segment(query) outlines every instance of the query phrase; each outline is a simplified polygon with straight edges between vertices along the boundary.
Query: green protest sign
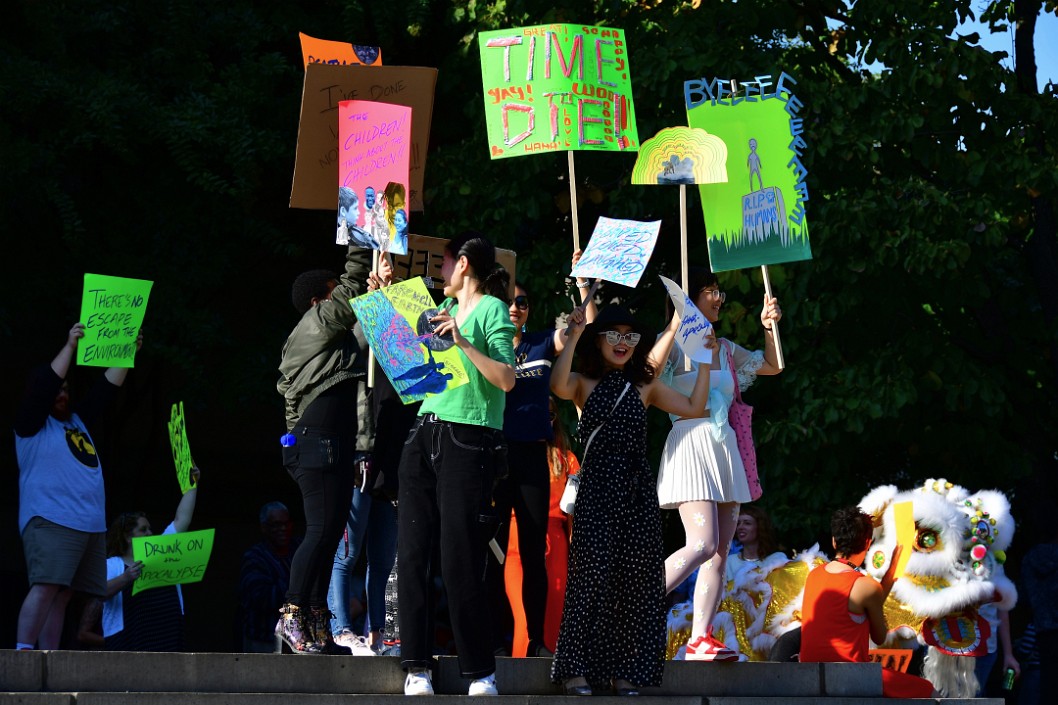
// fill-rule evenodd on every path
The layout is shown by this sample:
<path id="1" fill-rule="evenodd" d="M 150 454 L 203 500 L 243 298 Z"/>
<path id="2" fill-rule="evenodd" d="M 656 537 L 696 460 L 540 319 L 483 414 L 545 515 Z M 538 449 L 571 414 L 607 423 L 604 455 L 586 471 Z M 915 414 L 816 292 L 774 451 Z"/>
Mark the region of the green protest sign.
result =
<path id="1" fill-rule="evenodd" d="M 156 587 L 197 582 L 203 579 L 214 541 L 214 529 L 206 529 L 198 531 L 132 538 L 133 559 L 143 564 L 140 576 L 133 584 L 132 594 Z"/>
<path id="2" fill-rule="evenodd" d="M 194 463 L 190 453 L 182 402 L 172 405 L 170 420 L 168 424 L 169 435 L 175 468 L 182 493 L 185 493 L 192 488 L 191 473 Z"/>
<path id="3" fill-rule="evenodd" d="M 136 351 L 136 340 L 141 327 L 153 281 L 142 280 L 85 273 L 85 277 L 80 320 L 85 326 L 85 336 L 78 344 L 76 361 L 78 365 L 133 368 Z"/>
<path id="4" fill-rule="evenodd" d="M 490 151 L 492 159 L 522 156 L 530 153 L 577 150 L 636 151 L 639 145 L 632 94 L 626 37 L 624 30 L 571 24 L 552 24 L 479 33 L 484 102 Z"/>
<path id="5" fill-rule="evenodd" d="M 794 80 L 784 72 L 777 79 L 762 75 L 746 81 L 704 78 L 684 82 L 688 124 L 722 141 L 722 148 L 713 150 L 712 157 L 721 160 L 727 181 L 699 186 L 708 237 L 710 262 L 714 272 L 811 259 L 808 224 L 804 213 L 809 196 L 805 178 L 808 173 L 801 160 L 806 148 L 803 132 L 803 119 L 798 116 L 803 105 L 793 93 Z"/>

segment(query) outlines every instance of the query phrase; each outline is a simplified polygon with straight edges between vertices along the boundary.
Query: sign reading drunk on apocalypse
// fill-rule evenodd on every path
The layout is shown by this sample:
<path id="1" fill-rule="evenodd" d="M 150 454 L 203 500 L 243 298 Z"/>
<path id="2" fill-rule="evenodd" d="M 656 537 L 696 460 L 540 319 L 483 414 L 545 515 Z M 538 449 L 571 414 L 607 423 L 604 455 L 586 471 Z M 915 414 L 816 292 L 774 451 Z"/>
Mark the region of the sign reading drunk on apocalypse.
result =
<path id="1" fill-rule="evenodd" d="M 490 151 L 493 159 L 520 156 L 532 153 L 577 150 L 636 151 L 639 145 L 633 102 L 625 31 L 618 29 L 567 24 L 552 24 L 486 32 L 479 35 L 484 101 Z"/>
<path id="2" fill-rule="evenodd" d="M 196 531 L 132 538 L 133 559 L 143 564 L 140 575 L 133 584 L 132 594 L 157 587 L 198 582 L 203 579 L 214 541 L 214 528 Z"/>

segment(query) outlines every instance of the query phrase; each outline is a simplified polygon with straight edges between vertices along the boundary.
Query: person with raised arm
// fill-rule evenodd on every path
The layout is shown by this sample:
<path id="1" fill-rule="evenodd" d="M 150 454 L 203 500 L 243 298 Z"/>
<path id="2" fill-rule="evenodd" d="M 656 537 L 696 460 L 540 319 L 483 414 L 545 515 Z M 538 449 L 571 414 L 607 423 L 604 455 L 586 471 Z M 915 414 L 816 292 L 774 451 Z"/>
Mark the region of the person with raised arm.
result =
<path id="1" fill-rule="evenodd" d="M 19 470 L 19 520 L 30 587 L 18 616 L 16 649 L 58 649 L 67 604 L 75 590 L 102 598 L 106 592 L 105 549 L 105 494 L 101 463 L 89 430 L 97 427 L 108 404 L 126 379 L 128 368 L 111 366 L 74 412 L 66 379 L 81 339 L 85 336 L 85 324 L 78 322 L 70 329 L 66 342 L 51 363 L 34 370 L 15 420 L 15 444 Z M 142 334 L 136 340 L 137 351 L 142 345 Z"/>
<path id="2" fill-rule="evenodd" d="M 583 309 L 576 309 L 569 315 L 568 339 L 552 370 L 551 389 L 558 397 L 573 401 L 581 413 L 578 434 L 585 447 L 574 514 L 564 610 L 551 675 L 553 682 L 562 683 L 567 694 L 590 695 L 593 687 L 609 686 L 619 695 L 638 695 L 638 687 L 661 685 L 666 643 L 663 549 L 660 512 L 647 452 L 646 408 L 652 405 L 680 416 L 695 417 L 708 413 L 708 375 L 703 374 L 688 397 L 656 379 L 645 345 L 639 346 L 645 331 L 626 308 L 610 305 L 587 327 Z M 574 348 L 581 357 L 580 372 L 571 372 Z"/>

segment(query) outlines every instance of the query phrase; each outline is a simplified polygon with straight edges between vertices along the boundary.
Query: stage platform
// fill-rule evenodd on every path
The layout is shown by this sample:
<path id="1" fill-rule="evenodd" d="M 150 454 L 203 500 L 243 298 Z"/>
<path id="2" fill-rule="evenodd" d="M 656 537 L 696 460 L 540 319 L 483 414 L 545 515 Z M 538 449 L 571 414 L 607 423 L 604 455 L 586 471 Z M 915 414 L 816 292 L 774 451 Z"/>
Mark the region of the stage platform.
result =
<path id="1" fill-rule="evenodd" d="M 161 654 L 132 652 L 24 651 L 0 650 L 0 705 L 382 705 L 392 705 L 402 694 L 404 676 L 398 658 L 214 653 Z M 881 676 L 879 664 L 697 663 L 674 661 L 667 663 L 662 687 L 645 689 L 636 702 L 642 705 L 827 705 L 924 703 L 930 700 L 889 700 L 881 698 Z M 502 658 L 497 661 L 498 705 L 556 705 L 574 700 L 549 681 L 550 660 Z M 455 657 L 441 657 L 434 681 L 436 693 L 450 704 L 467 699 L 468 682 L 460 678 Z M 943 700 L 946 705 L 1003 705 L 1002 699 Z M 593 705 L 627 705 L 627 698 L 601 694 L 592 697 Z"/>

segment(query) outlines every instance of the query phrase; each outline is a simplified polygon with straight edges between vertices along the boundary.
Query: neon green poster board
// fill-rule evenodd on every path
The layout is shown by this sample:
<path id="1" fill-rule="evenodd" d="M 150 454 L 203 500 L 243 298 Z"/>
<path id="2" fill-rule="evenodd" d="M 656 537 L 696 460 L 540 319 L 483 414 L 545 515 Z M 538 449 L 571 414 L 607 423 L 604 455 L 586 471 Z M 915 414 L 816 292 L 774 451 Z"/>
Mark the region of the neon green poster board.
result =
<path id="1" fill-rule="evenodd" d="M 196 531 L 132 538 L 133 559 L 144 564 L 140 575 L 133 584 L 132 595 L 144 590 L 162 586 L 200 582 L 204 576 L 214 543 L 214 528 Z"/>
<path id="2" fill-rule="evenodd" d="M 479 33 L 484 102 L 490 152 L 493 159 L 521 156 L 532 153 L 576 150 L 637 151 L 639 144 L 632 93 L 626 38 L 624 30 L 568 24 L 552 24 Z"/>
<path id="3" fill-rule="evenodd" d="M 182 401 L 172 405 L 170 420 L 168 424 L 169 435 L 177 477 L 182 493 L 186 493 L 192 488 L 191 473 L 194 463 L 190 452 Z"/>
<path id="4" fill-rule="evenodd" d="M 78 344 L 76 361 L 78 365 L 133 368 L 136 351 L 136 339 L 143 321 L 153 281 L 85 273 L 80 322 L 85 323 L 85 336 Z"/>
<path id="5" fill-rule="evenodd" d="M 436 315 L 438 310 L 422 278 L 418 277 L 358 297 L 350 301 L 377 360 L 403 402 L 407 404 L 464 384 L 468 379 L 461 353 L 449 335 L 443 338 L 434 335 L 430 318 Z"/>
<path id="6" fill-rule="evenodd" d="M 699 186 L 708 237 L 709 256 L 713 272 L 811 259 L 808 224 L 805 213 L 808 191 L 805 179 L 807 172 L 801 161 L 807 147 L 803 135 L 803 119 L 797 116 L 803 105 L 791 91 L 795 81 L 783 72 L 777 80 L 767 76 L 756 77 L 754 81 L 734 82 L 737 93 L 731 94 L 732 81 L 725 79 L 701 79 L 685 82 L 685 95 L 689 126 L 702 129 L 723 141 L 727 151 L 726 182 Z"/>

